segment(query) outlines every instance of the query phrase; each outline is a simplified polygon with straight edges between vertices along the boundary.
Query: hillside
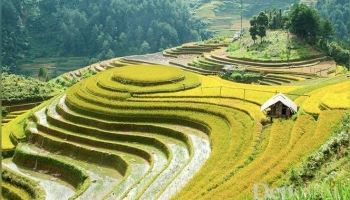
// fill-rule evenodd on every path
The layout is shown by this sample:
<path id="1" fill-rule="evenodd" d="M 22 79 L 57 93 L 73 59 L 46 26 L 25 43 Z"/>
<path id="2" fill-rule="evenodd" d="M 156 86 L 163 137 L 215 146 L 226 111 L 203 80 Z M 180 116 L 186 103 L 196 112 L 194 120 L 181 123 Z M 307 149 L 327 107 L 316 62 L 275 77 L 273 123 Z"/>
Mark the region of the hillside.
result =
<path id="1" fill-rule="evenodd" d="M 153 0 L 145 1 L 130 0 L 126 2 L 118 0 L 109 0 L 102 3 L 86 0 L 47 0 L 43 1 L 29 0 L 21 0 L 17 1 L 3 0 L 2 9 L 4 14 L 2 26 L 2 51 L 5 55 L 2 63 L 11 73 L 22 73 L 31 71 L 24 66 L 20 69 L 21 64 L 33 65 L 39 60 L 64 60 L 68 57 L 83 57 L 84 65 L 115 57 L 134 54 L 142 54 L 150 52 L 157 52 L 169 47 L 179 45 L 186 42 L 207 39 L 210 35 L 201 20 L 191 15 L 189 8 L 183 1 L 157 1 Z M 70 67 L 82 67 L 71 63 Z"/>
<path id="2" fill-rule="evenodd" d="M 334 74 L 326 73 L 321 69 L 322 57 L 307 56 L 302 59 L 292 59 L 287 63 L 283 60 L 275 62 L 264 62 L 253 60 L 241 60 L 230 56 L 226 45 L 200 44 L 193 43 L 170 49 L 162 53 L 123 57 L 104 61 L 66 74 L 56 80 L 80 78 L 92 68 L 100 72 L 77 83 L 64 93 L 55 97 L 3 127 L 4 135 L 8 134 L 13 138 L 26 138 L 27 142 L 23 142 L 17 145 L 13 158 L 4 160 L 3 165 L 15 171 L 11 173 L 40 181 L 37 192 L 46 193 L 46 198 L 63 199 L 69 198 L 144 199 L 182 199 L 187 198 L 210 199 L 219 197 L 223 199 L 232 198 L 238 199 L 251 198 L 251 191 L 254 183 L 265 183 L 271 187 L 278 187 L 290 180 L 291 175 L 290 169 L 299 169 L 310 155 L 321 148 L 344 130 L 341 125 L 346 114 L 346 109 L 350 109 L 349 77 L 341 72 L 334 64 Z M 221 68 L 208 70 L 188 65 L 199 56 L 211 60 L 206 62 L 212 65 L 226 64 L 243 66 L 252 71 L 256 70 L 265 71 L 264 82 L 270 81 L 271 85 L 235 83 L 210 74 L 219 73 Z M 282 92 L 297 103 L 300 112 L 290 119 L 274 119 L 273 124 L 259 108 L 262 104 L 278 92 Z M 344 156 L 342 163 L 334 162 L 333 169 L 344 174 L 348 173 L 346 165 L 348 158 Z M 19 182 L 10 182 L 8 190 L 16 193 Z M 29 196 L 38 195 L 27 190 L 21 190 Z M 48 192 L 50 188 L 56 188 L 54 193 Z M 175 65 L 184 68 L 172 67 L 168 65 Z M 303 73 L 294 71 L 302 69 Z M 2 144 L 9 149 L 14 148 Z M 29 120 L 23 125 L 25 119 Z M 287 64 L 293 64 L 292 68 Z"/>
<path id="3" fill-rule="evenodd" d="M 213 31 L 216 36 L 221 37 L 232 37 L 234 33 L 238 31 L 242 28 L 246 31 L 248 30 L 250 25 L 249 21 L 251 17 L 261 11 L 266 10 L 273 8 L 277 10 L 281 9 L 282 11 L 289 10 L 292 3 L 295 3 L 295 1 L 257 1 L 252 1 L 248 0 L 242 2 L 242 9 L 241 6 L 241 1 L 234 1 L 216 0 L 214 1 L 196 1 L 198 6 L 194 8 L 194 12 L 196 16 L 204 20 L 208 25 L 209 30 Z M 242 25 L 241 22 L 241 11 L 242 13 Z"/>

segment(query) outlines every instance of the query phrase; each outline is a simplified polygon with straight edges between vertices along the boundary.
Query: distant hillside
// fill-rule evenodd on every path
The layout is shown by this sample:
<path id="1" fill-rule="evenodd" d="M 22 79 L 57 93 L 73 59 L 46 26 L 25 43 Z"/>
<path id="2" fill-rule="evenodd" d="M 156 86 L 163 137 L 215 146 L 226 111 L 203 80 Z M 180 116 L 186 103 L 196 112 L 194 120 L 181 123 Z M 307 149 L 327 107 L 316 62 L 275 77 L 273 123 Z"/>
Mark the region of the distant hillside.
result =
<path id="1" fill-rule="evenodd" d="M 22 0 L 16 1 L 4 0 L 2 4 L 3 15 L 2 22 L 3 26 L 2 33 L 2 40 L 4 56 L 3 64 L 12 72 L 19 72 L 19 66 L 24 61 L 31 62 L 34 58 L 55 57 L 61 56 L 70 57 L 88 57 L 90 63 L 115 57 L 133 54 L 141 54 L 158 51 L 187 42 L 205 39 L 209 37 L 201 20 L 192 16 L 187 5 L 183 1 L 155 0 L 142 1 L 134 0 L 125 1 L 115 0 L 98 1 L 80 0 L 45 0 L 41 1 L 31 0 Z"/>
<path id="2" fill-rule="evenodd" d="M 258 1 L 258 2 L 250 0 L 242 2 L 243 9 L 241 10 L 241 2 L 237 0 L 233 2 L 231 1 L 220 0 L 212 1 L 192 1 L 191 5 L 194 7 L 196 16 L 200 17 L 209 24 L 209 29 L 213 31 L 216 35 L 223 36 L 232 36 L 234 32 L 241 30 L 241 11 L 243 16 L 242 25 L 243 29 L 248 29 L 249 25 L 249 19 L 254 15 L 262 11 L 267 10 L 272 8 L 284 10 L 288 10 L 291 4 L 295 2 L 294 0 L 280 1 L 279 2 L 273 1 Z"/>

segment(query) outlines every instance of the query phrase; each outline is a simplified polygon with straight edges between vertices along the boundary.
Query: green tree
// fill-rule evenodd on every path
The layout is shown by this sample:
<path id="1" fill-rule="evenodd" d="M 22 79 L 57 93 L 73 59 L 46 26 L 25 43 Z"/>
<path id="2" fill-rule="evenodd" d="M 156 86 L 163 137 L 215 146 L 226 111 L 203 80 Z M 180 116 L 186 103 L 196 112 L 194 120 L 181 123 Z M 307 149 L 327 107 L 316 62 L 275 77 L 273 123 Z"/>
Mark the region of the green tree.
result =
<path id="1" fill-rule="evenodd" d="M 319 22 L 320 18 L 318 14 L 313 10 L 304 4 L 293 4 L 290 14 L 290 28 L 292 32 L 296 34 L 296 35 L 308 40 L 311 44 L 315 44 L 317 36 L 319 29 Z"/>
<path id="2" fill-rule="evenodd" d="M 258 28 L 257 29 L 257 34 L 261 39 L 261 43 L 263 38 L 264 37 L 266 36 L 266 32 L 268 25 L 268 18 L 265 12 L 260 12 L 257 18 L 256 19 L 256 23 Z"/>
<path id="3" fill-rule="evenodd" d="M 142 27 L 142 26 L 139 25 L 135 31 L 135 40 L 137 43 L 138 44 L 142 44 L 141 41 L 142 43 L 145 33 Z"/>
<path id="4" fill-rule="evenodd" d="M 260 12 L 258 16 L 252 16 L 254 17 L 250 20 L 250 24 L 251 26 L 249 30 L 251 36 L 254 41 L 254 44 L 258 35 L 261 39 L 261 43 L 263 38 L 264 37 L 266 36 L 266 32 L 268 25 L 268 18 L 265 12 Z"/>
<path id="5" fill-rule="evenodd" d="M 257 27 L 255 24 L 256 24 L 256 18 L 255 20 L 254 18 L 250 20 L 251 27 L 249 29 L 250 34 L 252 39 L 253 39 L 253 40 L 255 44 L 255 40 L 256 42 L 258 32 Z"/>
<path id="6" fill-rule="evenodd" d="M 328 44 L 329 39 L 334 35 L 334 30 L 332 25 L 330 21 L 328 20 L 322 19 L 320 22 L 320 34 L 319 32 L 320 38 L 320 42 L 322 47 L 327 46 Z"/>
<path id="7" fill-rule="evenodd" d="M 115 56 L 114 52 L 112 51 L 114 50 L 109 49 L 106 54 L 106 58 L 109 59 L 116 57 Z"/>
<path id="8" fill-rule="evenodd" d="M 38 72 L 38 76 L 39 80 L 44 81 L 46 81 L 48 78 L 48 76 L 46 68 L 41 67 Z"/>
<path id="9" fill-rule="evenodd" d="M 144 41 L 141 46 L 140 48 L 140 52 L 141 54 L 145 54 L 149 52 L 150 48 L 149 44 L 145 41 Z"/>
<path id="10" fill-rule="evenodd" d="M 273 30 L 280 29 L 284 28 L 284 19 L 282 14 L 282 10 L 281 9 L 277 12 L 278 11 L 274 8 L 266 11 L 268 18 L 268 28 Z"/>
<path id="11" fill-rule="evenodd" d="M 201 41 L 202 40 L 200 34 L 195 30 L 191 30 L 190 33 L 190 35 L 193 41 Z"/>

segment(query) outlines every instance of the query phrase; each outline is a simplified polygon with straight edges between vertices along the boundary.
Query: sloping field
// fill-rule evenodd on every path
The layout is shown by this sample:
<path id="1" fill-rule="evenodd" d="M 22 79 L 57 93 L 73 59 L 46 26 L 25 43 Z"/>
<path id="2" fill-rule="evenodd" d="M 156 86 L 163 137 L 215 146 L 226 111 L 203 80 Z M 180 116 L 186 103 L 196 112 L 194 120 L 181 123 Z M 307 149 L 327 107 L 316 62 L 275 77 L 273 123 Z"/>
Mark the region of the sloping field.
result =
<path id="1" fill-rule="evenodd" d="M 244 73 L 247 72 L 248 80 L 244 79 L 242 82 L 266 85 L 283 85 L 303 79 L 312 79 L 318 77 L 332 77 L 338 70 L 335 61 L 326 56 L 312 47 L 303 43 L 295 36 L 281 30 L 276 31 L 269 31 L 263 43 L 257 42 L 255 43 L 248 34 L 243 35 L 239 40 L 225 39 L 214 39 L 203 42 L 185 44 L 181 46 L 163 50 L 163 56 L 169 58 L 168 63 L 184 69 L 205 75 L 222 74 L 224 78 L 237 81 L 234 77 L 239 73 L 244 77 Z M 286 44 L 293 46 L 289 52 L 285 48 Z M 276 77 L 276 74 L 283 76 Z M 290 76 L 287 79 L 284 75 Z"/>
<path id="2" fill-rule="evenodd" d="M 6 166 L 21 173 L 27 170 L 34 173 L 26 173 L 28 178 L 37 180 L 47 195 L 55 187 L 55 193 L 49 199 L 56 199 L 61 194 L 65 194 L 64 198 L 91 199 L 231 199 L 253 198 L 252 190 L 255 183 L 265 183 L 272 187 L 279 187 L 285 182 L 291 167 L 298 167 L 305 158 L 326 142 L 337 128 L 346 109 L 350 108 L 344 101 L 349 99 L 349 77 L 341 76 L 320 80 L 298 80 L 305 84 L 269 86 L 241 84 L 227 81 L 215 76 L 203 76 L 177 68 L 162 65 L 142 64 L 128 64 L 127 66 L 111 68 L 79 82 L 67 90 L 65 94 L 56 97 L 35 109 L 31 118 L 28 119 L 22 129 L 16 127 L 29 141 L 18 145 L 13 158 L 6 160 Z M 306 111 L 293 119 L 275 119 L 272 124 L 260 110 L 262 104 L 278 92 L 284 92 Z M 277 80 L 282 78 L 291 79 L 287 74 L 270 75 Z M 10 133 L 17 124 L 12 121 L 12 127 L 5 125 L 6 131 Z M 16 192 L 16 183 L 5 186 Z M 18 125 L 24 122 L 20 119 Z"/>

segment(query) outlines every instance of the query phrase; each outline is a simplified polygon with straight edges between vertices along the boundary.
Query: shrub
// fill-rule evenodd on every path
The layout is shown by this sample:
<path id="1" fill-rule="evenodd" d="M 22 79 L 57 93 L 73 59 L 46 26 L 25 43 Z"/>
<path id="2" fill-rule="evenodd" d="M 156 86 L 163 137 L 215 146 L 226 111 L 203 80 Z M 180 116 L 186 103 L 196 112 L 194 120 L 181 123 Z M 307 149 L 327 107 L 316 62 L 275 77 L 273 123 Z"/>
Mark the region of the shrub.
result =
<path id="1" fill-rule="evenodd" d="M 234 80 L 238 82 L 242 82 L 243 80 L 243 75 L 240 73 L 232 73 L 230 77 Z"/>

